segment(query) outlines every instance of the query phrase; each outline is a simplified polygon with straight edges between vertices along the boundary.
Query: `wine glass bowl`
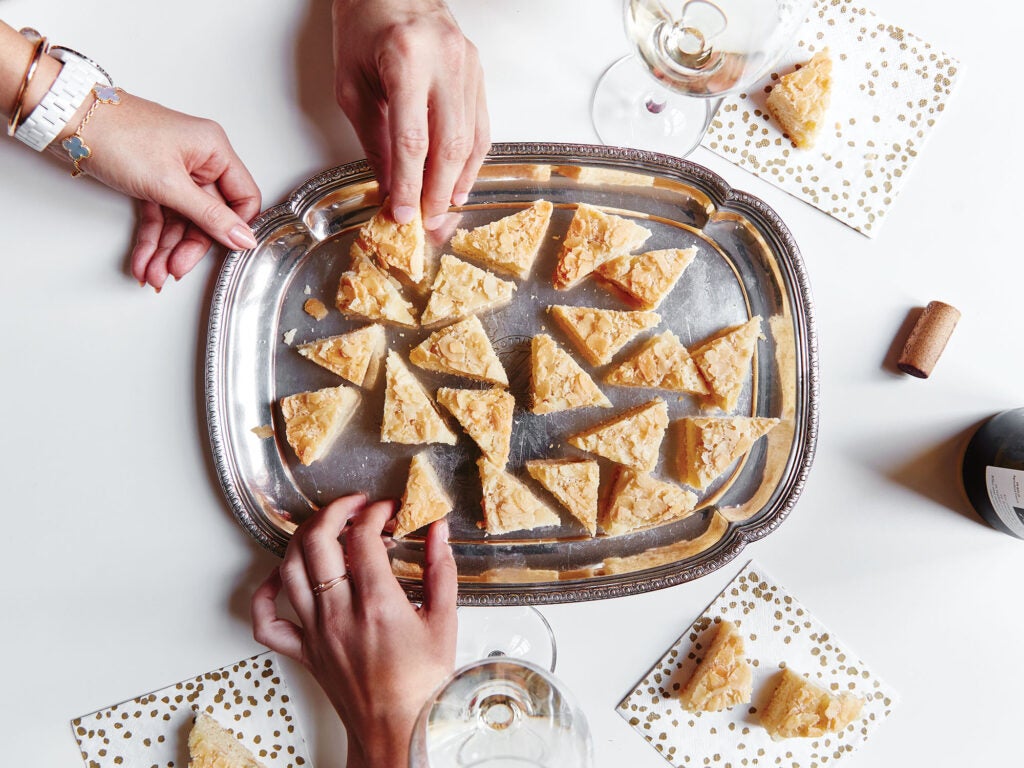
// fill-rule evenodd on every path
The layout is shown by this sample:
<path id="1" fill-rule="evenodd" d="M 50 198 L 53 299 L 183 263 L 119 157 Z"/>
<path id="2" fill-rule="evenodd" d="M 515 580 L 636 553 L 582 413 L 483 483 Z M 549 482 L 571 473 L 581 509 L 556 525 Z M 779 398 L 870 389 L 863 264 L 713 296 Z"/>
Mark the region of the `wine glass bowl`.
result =
<path id="1" fill-rule="evenodd" d="M 410 767 L 421 768 L 588 768 L 592 765 L 592 745 L 586 718 L 574 699 L 551 673 L 527 661 L 506 657 L 496 657 L 477 661 L 456 670 L 424 706 L 414 729 L 410 749 Z"/>
<path id="2" fill-rule="evenodd" d="M 751 85 L 765 75 L 791 45 L 814 0 L 688 0 L 671 11 L 663 0 L 624 0 L 625 33 L 635 52 L 611 64 L 598 83 L 592 105 L 592 118 L 599 137 L 606 144 L 630 146 L 684 157 L 698 145 L 724 96 Z"/>

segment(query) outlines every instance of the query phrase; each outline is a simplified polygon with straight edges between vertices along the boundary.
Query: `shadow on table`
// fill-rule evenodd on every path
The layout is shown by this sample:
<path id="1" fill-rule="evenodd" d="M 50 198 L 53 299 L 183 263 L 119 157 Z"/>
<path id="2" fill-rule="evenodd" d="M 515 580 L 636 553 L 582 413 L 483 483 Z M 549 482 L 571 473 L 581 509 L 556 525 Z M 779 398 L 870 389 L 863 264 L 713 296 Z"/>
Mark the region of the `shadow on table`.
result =
<path id="1" fill-rule="evenodd" d="M 967 443 L 984 420 L 980 420 L 938 444 L 919 453 L 902 464 L 893 466 L 886 474 L 891 480 L 928 499 L 979 524 L 984 525 L 968 501 L 961 479 L 961 465 Z"/>

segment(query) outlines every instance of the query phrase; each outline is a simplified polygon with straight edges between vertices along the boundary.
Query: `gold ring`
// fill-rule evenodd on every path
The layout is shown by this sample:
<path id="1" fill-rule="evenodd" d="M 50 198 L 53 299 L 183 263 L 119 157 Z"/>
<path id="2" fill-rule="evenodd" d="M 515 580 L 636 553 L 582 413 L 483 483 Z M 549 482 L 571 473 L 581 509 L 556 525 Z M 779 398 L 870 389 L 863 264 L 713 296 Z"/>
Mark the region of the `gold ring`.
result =
<path id="1" fill-rule="evenodd" d="M 348 572 L 342 575 L 325 582 L 321 582 L 315 585 L 312 590 L 314 595 L 319 595 L 327 591 L 336 585 L 348 579 Z"/>

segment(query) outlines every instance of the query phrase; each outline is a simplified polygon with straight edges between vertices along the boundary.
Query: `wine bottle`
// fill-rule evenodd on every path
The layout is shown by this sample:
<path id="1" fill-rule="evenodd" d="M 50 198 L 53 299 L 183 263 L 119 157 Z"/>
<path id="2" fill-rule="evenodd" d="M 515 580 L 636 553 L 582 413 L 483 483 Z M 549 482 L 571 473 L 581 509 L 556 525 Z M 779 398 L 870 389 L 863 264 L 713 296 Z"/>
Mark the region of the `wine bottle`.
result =
<path id="1" fill-rule="evenodd" d="M 975 511 L 990 525 L 997 530 L 1024 539 L 1024 408 L 1017 408 L 998 413 L 982 423 L 969 442 L 964 455 L 962 474 L 964 489 Z"/>

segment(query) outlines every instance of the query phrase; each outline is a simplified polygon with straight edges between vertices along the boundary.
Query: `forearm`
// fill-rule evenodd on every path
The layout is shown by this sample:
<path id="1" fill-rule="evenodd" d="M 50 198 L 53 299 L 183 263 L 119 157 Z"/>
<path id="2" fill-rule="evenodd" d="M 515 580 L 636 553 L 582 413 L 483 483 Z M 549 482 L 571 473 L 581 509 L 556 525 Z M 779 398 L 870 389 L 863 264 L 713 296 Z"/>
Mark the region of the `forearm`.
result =
<path id="1" fill-rule="evenodd" d="M 5 118 L 14 110 L 18 92 L 31 60 L 34 44 L 4 22 L 0 21 L 0 110 Z M 22 99 L 22 116 L 27 116 L 39 103 L 59 73 L 61 65 L 58 61 L 44 54 L 40 58 L 36 71 Z"/>

